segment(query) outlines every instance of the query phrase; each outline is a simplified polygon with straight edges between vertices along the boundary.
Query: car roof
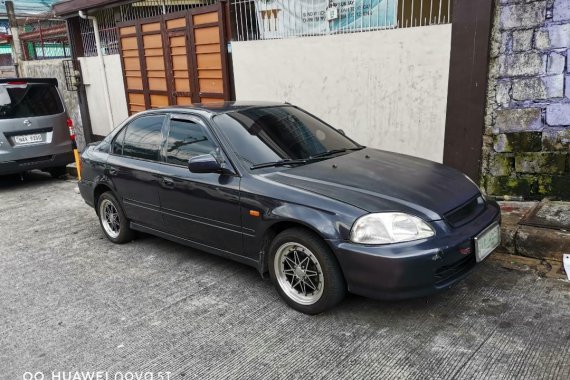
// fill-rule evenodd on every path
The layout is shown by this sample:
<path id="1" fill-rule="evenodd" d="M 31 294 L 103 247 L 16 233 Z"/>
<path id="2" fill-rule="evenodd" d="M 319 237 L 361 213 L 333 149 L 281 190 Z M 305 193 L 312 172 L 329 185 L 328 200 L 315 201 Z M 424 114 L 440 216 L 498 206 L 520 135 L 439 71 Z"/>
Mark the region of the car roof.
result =
<path id="1" fill-rule="evenodd" d="M 197 113 L 209 118 L 221 114 L 238 111 L 246 109 L 281 106 L 291 105 L 287 103 L 271 102 L 259 101 L 224 101 L 222 102 L 203 104 L 205 103 L 198 103 L 185 106 L 170 106 L 144 111 L 142 113 L 159 111 L 173 113 Z"/>

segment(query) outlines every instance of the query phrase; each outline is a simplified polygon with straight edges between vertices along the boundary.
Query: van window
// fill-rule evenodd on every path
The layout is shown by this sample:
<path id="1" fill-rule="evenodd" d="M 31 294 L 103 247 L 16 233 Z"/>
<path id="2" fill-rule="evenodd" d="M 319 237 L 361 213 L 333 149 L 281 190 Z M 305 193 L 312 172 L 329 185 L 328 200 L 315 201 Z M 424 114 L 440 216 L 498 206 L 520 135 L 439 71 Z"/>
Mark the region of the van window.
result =
<path id="1" fill-rule="evenodd" d="M 57 90 L 53 85 L 47 84 L 24 84 L 20 85 L 0 85 L 0 119 L 26 118 L 59 114 L 64 112 L 64 108 Z"/>

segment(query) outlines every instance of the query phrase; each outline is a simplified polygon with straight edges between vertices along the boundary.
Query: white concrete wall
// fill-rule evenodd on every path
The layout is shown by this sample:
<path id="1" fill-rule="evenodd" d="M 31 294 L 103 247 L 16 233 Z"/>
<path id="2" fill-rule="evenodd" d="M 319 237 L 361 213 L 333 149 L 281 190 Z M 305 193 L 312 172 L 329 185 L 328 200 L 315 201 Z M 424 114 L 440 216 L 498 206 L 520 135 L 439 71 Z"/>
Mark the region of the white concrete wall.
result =
<path id="1" fill-rule="evenodd" d="M 367 146 L 413 155 L 439 162 L 443 161 L 443 150 L 451 37 L 451 25 L 434 26 L 326 36 L 272 40 L 232 42 L 232 56 L 237 100 L 256 100 L 287 101 L 299 106 L 346 132 L 350 137 Z"/>
<path id="2" fill-rule="evenodd" d="M 81 66 L 84 83 L 86 84 L 86 92 L 93 133 L 99 135 L 105 136 L 116 126 L 128 117 L 128 112 L 121 66 L 120 55 L 112 55 L 104 56 L 105 67 L 111 103 L 113 125 L 109 125 L 110 123 L 105 100 L 101 66 L 98 57 L 85 57 L 79 58 Z"/>

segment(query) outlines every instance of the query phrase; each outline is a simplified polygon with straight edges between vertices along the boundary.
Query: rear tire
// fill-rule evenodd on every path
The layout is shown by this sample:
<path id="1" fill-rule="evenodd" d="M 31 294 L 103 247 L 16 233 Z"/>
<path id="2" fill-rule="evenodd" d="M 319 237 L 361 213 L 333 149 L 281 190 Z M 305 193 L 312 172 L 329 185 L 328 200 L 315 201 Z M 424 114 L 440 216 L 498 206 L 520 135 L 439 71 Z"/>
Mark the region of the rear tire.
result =
<path id="1" fill-rule="evenodd" d="M 98 199 L 97 212 L 102 229 L 107 238 L 112 242 L 118 244 L 123 244 L 133 240 L 135 236 L 134 232 L 130 227 L 130 223 L 123 211 L 121 206 L 115 197 L 111 192 L 102 193 Z"/>
<path id="2" fill-rule="evenodd" d="M 61 166 L 57 167 L 53 167 L 48 169 L 47 170 L 53 178 L 58 179 L 63 177 L 67 175 L 67 167 L 65 166 Z"/>
<path id="3" fill-rule="evenodd" d="M 268 263 L 270 276 L 277 291 L 289 306 L 300 312 L 312 315 L 321 313 L 338 304 L 346 295 L 346 283 L 339 265 L 333 253 L 324 241 L 318 236 L 313 233 L 302 228 L 293 228 L 284 231 L 275 237 L 270 246 Z"/>

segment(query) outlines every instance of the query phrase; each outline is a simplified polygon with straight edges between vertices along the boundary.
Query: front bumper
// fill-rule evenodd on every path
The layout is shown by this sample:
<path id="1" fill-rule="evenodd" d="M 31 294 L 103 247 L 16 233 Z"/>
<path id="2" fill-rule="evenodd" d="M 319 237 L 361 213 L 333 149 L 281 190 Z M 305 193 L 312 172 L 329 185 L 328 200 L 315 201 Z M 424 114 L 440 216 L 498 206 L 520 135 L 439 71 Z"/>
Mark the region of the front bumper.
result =
<path id="1" fill-rule="evenodd" d="M 368 246 L 342 241 L 329 241 L 335 252 L 343 271 L 350 292 L 375 299 L 402 299 L 428 295 L 448 288 L 466 276 L 476 265 L 474 239 L 478 234 L 493 223 L 500 222 L 500 209 L 496 202 L 489 201 L 484 212 L 467 224 L 459 228 L 452 228 L 443 221 L 432 222 L 436 230 L 436 237 L 424 240 L 380 246 Z M 470 253 L 465 252 L 470 248 Z"/>
<path id="2" fill-rule="evenodd" d="M 74 156 L 72 151 L 69 152 L 29 158 L 18 160 L 0 162 L 0 175 L 5 175 L 19 173 L 35 169 L 45 169 L 55 167 L 65 166 L 74 161 Z"/>

